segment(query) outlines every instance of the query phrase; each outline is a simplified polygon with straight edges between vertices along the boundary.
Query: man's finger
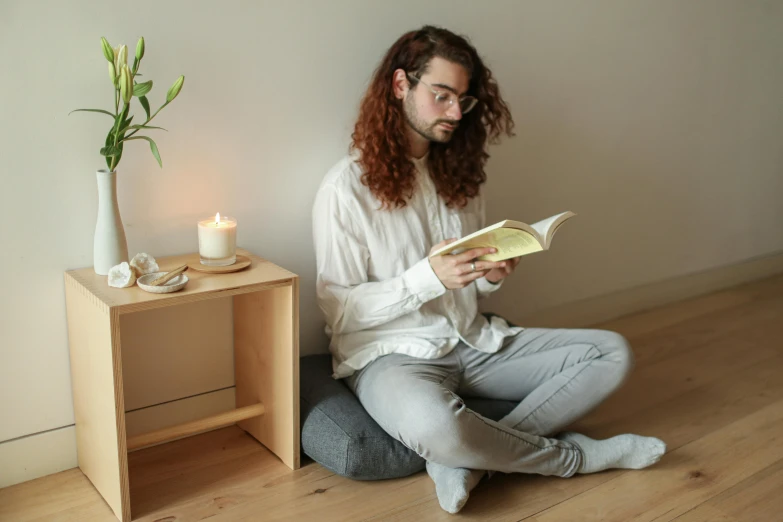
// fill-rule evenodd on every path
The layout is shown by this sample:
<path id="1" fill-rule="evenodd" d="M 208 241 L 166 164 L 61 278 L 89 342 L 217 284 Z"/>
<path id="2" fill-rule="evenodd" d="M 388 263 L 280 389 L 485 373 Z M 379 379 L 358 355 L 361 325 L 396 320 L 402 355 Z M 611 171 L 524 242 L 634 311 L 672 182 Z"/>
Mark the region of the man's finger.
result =
<path id="1" fill-rule="evenodd" d="M 468 262 L 484 255 L 496 252 L 496 249 L 489 247 L 482 247 L 469 250 L 460 254 L 456 255 L 457 261 L 461 263 Z"/>
<path id="2" fill-rule="evenodd" d="M 507 263 L 503 261 L 496 262 L 486 261 L 479 261 L 475 262 L 476 270 L 481 270 L 488 271 L 497 268 L 507 268 Z"/>
<path id="3" fill-rule="evenodd" d="M 496 268 L 500 268 L 505 266 L 505 262 L 501 261 L 500 262 L 480 261 L 469 261 L 471 262 L 455 265 L 458 275 L 482 271 L 487 272 Z"/>
<path id="4" fill-rule="evenodd" d="M 432 247 L 430 251 L 431 253 L 436 251 L 442 248 L 451 243 L 455 242 L 458 238 L 449 238 L 440 242 Z"/>
<path id="5" fill-rule="evenodd" d="M 458 282 L 461 284 L 466 285 L 469 283 L 474 281 L 479 278 L 484 276 L 489 271 L 477 271 L 475 272 L 470 272 L 458 277 Z"/>

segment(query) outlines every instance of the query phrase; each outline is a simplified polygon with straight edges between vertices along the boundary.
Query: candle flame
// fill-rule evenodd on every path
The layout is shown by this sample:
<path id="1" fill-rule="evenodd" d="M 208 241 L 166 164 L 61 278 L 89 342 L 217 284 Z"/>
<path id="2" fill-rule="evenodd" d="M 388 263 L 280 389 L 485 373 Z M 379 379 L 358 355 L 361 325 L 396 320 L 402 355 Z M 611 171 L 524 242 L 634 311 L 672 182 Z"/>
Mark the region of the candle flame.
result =
<path id="1" fill-rule="evenodd" d="M 215 221 L 216 225 L 218 225 L 220 221 L 220 216 L 219 211 L 217 214 L 216 212 Z"/>

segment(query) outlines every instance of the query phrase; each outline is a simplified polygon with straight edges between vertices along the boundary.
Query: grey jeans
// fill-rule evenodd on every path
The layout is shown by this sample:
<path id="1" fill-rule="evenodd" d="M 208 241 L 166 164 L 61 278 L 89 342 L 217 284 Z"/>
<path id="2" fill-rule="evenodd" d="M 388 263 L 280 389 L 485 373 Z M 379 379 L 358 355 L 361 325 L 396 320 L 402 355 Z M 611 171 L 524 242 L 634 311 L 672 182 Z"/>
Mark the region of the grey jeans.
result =
<path id="1" fill-rule="evenodd" d="M 400 354 L 392 354 L 381 357 L 345 380 L 372 417 L 386 432 L 425 459 L 448 467 L 542 474 L 569 477 L 578 471 L 582 458 L 580 450 L 573 443 L 548 437 L 555 434 L 594 408 L 622 384 L 633 365 L 633 356 L 627 341 L 620 335 L 611 331 L 591 329 L 552 329 L 528 328 L 508 340 L 499 352 L 492 354 L 480 352 L 461 343 L 449 354 L 439 359 L 422 359 Z M 497 423 L 467 408 L 460 397 L 477 397 L 518 401 L 518 406 Z"/>

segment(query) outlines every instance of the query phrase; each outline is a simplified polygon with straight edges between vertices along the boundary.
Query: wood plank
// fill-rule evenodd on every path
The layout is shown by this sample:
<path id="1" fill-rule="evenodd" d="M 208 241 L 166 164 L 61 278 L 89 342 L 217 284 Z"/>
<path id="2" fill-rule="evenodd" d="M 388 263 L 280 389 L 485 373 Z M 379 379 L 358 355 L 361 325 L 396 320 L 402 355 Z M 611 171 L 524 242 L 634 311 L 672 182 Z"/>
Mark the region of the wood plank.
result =
<path id="1" fill-rule="evenodd" d="M 387 481 L 352 481 L 336 475 L 317 464 L 310 463 L 293 472 L 269 452 L 257 449 L 261 447 L 246 434 L 232 427 L 189 439 L 203 438 L 200 444 L 194 446 L 190 455 L 178 454 L 188 472 L 176 476 L 186 484 L 180 485 L 170 480 L 156 481 L 153 472 L 148 472 L 150 481 L 142 489 L 134 490 L 134 499 L 143 499 L 144 505 L 134 504 L 134 510 L 142 516 L 142 520 L 154 520 L 168 515 L 187 520 L 260 520 L 318 520 L 328 521 L 363 520 L 376 513 L 379 508 L 389 509 L 413 492 L 414 496 L 430 493 L 432 488 L 429 478 L 422 474 L 403 479 Z M 220 448 L 221 444 L 213 444 L 220 435 L 227 442 L 233 438 L 233 444 L 225 444 L 227 455 L 221 456 L 219 450 L 206 455 L 207 464 L 202 468 L 197 450 L 208 446 L 202 441 L 210 436 L 210 447 Z M 240 448 L 246 446 L 248 440 L 256 450 L 245 453 Z M 209 499 L 197 491 L 210 488 Z"/>
<path id="2" fill-rule="evenodd" d="M 748 519 L 737 519 L 712 507 L 704 504 L 674 519 L 678 522 L 746 522 Z M 768 522 L 774 520 L 774 518 L 769 518 L 759 522 Z"/>
<path id="3" fill-rule="evenodd" d="M 540 522 L 559 522 L 563 520 L 636 521 L 669 520 L 692 509 L 708 499 L 762 470 L 772 462 L 783 458 L 783 437 L 778 436 L 783 430 L 783 401 L 778 401 L 702 438 L 668 453 L 658 465 L 644 470 L 625 473 L 621 480 L 617 477 L 563 504 L 556 506 L 536 515 Z"/>
<path id="4" fill-rule="evenodd" d="M 757 330 L 764 336 L 764 328 L 771 324 L 783 313 L 783 299 L 768 299 L 764 300 L 755 300 L 732 307 L 710 312 L 683 323 L 662 327 L 640 339 L 630 342 L 635 353 L 637 365 L 650 362 L 661 361 L 691 349 L 720 341 L 730 335 L 746 332 L 751 335 Z"/>
<path id="5" fill-rule="evenodd" d="M 236 426 L 232 426 L 167 445 L 159 446 L 131 454 L 132 474 L 132 496 L 134 500 L 134 512 L 142 520 L 155 520 L 168 516 L 175 516 L 180 520 L 198 520 L 231 511 L 233 507 L 247 504 L 259 498 L 276 497 L 284 503 L 295 491 L 305 496 L 321 488 L 329 487 L 326 482 L 336 479 L 333 473 L 320 466 L 312 464 L 294 471 L 261 445 L 251 436 Z M 353 482 L 340 477 L 336 478 L 349 485 Z M 172 452 L 166 446 L 176 446 Z M 255 516 L 264 511 L 255 511 Z"/>
<path id="6" fill-rule="evenodd" d="M 752 301 L 752 296 L 747 293 L 734 289 L 730 289 L 716 294 L 694 298 L 687 301 L 675 303 L 669 306 L 645 311 L 594 325 L 593 327 L 617 331 L 632 340 L 648 338 L 649 334 L 658 333 L 663 329 L 682 324 L 713 313 L 728 309 L 732 309 Z"/>
<path id="7" fill-rule="evenodd" d="M 783 314 L 783 301 L 748 309 L 752 312 L 747 316 L 739 310 L 736 315 L 745 317 L 748 328 L 737 328 L 730 319 L 720 314 L 715 318 L 717 326 L 710 327 L 699 320 L 693 332 L 683 331 L 667 332 L 660 345 L 653 343 L 638 343 L 634 347 L 637 357 L 637 366 L 624 386 L 587 417 L 575 424 L 577 428 L 592 433 L 596 426 L 624 417 L 633 412 L 653 406 L 716 379 L 726 378 L 743 369 L 783 352 L 773 339 L 783 337 L 783 323 L 779 319 Z M 644 354 L 658 351 L 666 353 L 650 356 Z"/>
<path id="8" fill-rule="evenodd" d="M 681 522 L 692 522 L 698 520 L 717 520 L 706 518 L 710 514 L 720 513 L 727 520 L 741 520 L 745 522 L 766 522 L 780 519 L 783 512 L 783 497 L 780 493 L 783 489 L 783 459 L 779 459 L 761 471 L 753 475 L 682 516 L 672 519 Z"/>
<path id="9" fill-rule="evenodd" d="M 243 420 L 264 415 L 265 407 L 261 402 L 196 420 L 138 435 L 127 440 L 127 448 L 131 450 L 180 438 L 216 428 L 233 424 Z"/>
<path id="10" fill-rule="evenodd" d="M 234 348 L 236 395 L 236 403 L 238 407 L 262 401 L 266 408 L 266 415 L 239 422 L 239 426 L 256 438 L 292 469 L 300 467 L 299 384 L 298 304 L 298 279 L 294 278 L 291 286 L 234 296 Z"/>
<path id="11" fill-rule="evenodd" d="M 117 518 L 110 507 L 102 498 L 79 468 L 68 470 L 6 488 L 0 489 L 0 520 L 12 522 L 48 522 L 59 518 L 83 522 L 89 521 L 94 519 L 80 516 L 88 511 L 101 516 L 95 520 L 103 522 L 116 522 Z"/>
<path id="12" fill-rule="evenodd" d="M 618 331 L 630 339 L 647 338 L 648 334 L 660 332 L 664 328 L 683 323 L 708 314 L 731 308 L 770 296 L 780 296 L 783 291 L 783 276 L 778 275 L 760 280 L 747 283 L 724 290 L 674 303 L 595 324 L 594 328 L 606 328 Z"/>
<path id="13" fill-rule="evenodd" d="M 130 521 L 127 456 L 125 444 L 125 428 L 119 331 L 119 316 L 85 288 L 75 279 L 65 274 L 65 288 L 71 373 L 74 404 L 78 460 L 80 468 L 101 493 L 121 521 Z"/>

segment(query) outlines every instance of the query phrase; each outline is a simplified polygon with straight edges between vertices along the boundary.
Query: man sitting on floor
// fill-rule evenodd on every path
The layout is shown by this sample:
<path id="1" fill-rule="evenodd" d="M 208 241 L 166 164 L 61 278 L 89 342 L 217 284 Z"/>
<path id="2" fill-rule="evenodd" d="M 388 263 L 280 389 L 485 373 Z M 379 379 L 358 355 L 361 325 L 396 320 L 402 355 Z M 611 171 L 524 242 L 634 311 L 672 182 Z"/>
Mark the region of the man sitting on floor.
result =
<path id="1" fill-rule="evenodd" d="M 512 135 L 513 121 L 492 74 L 467 40 L 444 29 L 429 26 L 403 35 L 385 54 L 363 99 L 354 132 L 351 154 L 335 165 L 324 178 L 314 203 L 313 222 L 318 274 L 316 294 L 326 318 L 336 378 L 343 378 L 375 421 L 392 436 L 427 460 L 427 469 L 435 484 L 440 505 L 452 514 L 460 510 L 486 470 L 568 476 L 614 468 L 643 468 L 658 461 L 666 448 L 660 439 L 627 434 L 600 441 L 575 433 L 557 433 L 594 408 L 623 383 L 634 362 L 627 341 L 615 332 L 591 329 L 552 329 L 511 327 L 498 316 L 489 320 L 478 312 L 477 300 L 497 290 L 519 264 L 519 258 L 494 263 L 476 259 L 492 250 L 484 247 L 454 255 L 429 257 L 429 252 L 485 226 L 484 194 L 486 146 L 502 134 Z M 520 401 L 518 406 L 498 423 L 465 408 L 461 395 Z"/>

